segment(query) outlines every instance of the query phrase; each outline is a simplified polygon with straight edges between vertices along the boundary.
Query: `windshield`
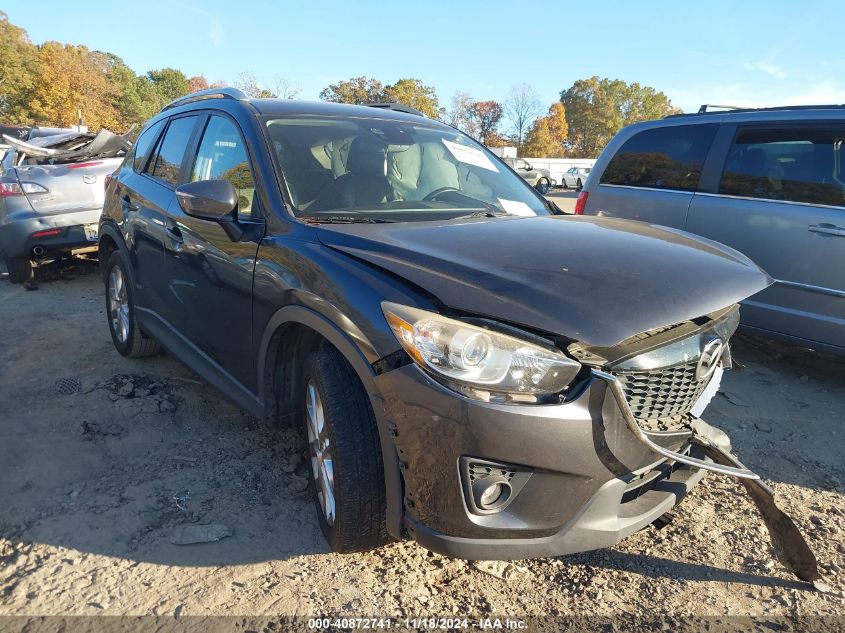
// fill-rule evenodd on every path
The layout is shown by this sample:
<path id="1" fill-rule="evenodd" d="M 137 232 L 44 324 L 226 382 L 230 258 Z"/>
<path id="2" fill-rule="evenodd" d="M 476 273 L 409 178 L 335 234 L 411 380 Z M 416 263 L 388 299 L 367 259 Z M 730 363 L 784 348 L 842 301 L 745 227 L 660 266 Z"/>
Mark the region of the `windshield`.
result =
<path id="1" fill-rule="evenodd" d="M 522 180 L 497 160 L 488 150 L 457 130 L 430 124 L 365 117 L 293 116 L 266 120 L 267 131 L 297 217 L 309 219 L 341 218 L 347 221 L 422 221 L 474 215 L 548 215 L 548 207 Z"/>

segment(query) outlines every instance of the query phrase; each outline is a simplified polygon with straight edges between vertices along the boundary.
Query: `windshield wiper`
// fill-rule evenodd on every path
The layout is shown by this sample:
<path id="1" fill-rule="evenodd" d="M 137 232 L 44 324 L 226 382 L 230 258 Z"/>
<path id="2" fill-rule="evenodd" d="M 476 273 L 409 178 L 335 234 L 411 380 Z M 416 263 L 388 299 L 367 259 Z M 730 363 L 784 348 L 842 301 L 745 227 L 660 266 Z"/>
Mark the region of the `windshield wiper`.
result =
<path id="1" fill-rule="evenodd" d="M 361 218 L 349 216 L 304 216 L 300 218 L 305 222 L 315 224 L 346 224 L 367 223 L 371 224 L 386 223 L 393 223 L 398 221 L 389 219 L 365 217 Z"/>
<path id="2" fill-rule="evenodd" d="M 459 216 L 451 219 L 467 219 L 487 217 L 490 218 L 512 216 L 513 214 L 509 213 L 490 210 L 483 211 L 479 211 L 467 215 Z"/>

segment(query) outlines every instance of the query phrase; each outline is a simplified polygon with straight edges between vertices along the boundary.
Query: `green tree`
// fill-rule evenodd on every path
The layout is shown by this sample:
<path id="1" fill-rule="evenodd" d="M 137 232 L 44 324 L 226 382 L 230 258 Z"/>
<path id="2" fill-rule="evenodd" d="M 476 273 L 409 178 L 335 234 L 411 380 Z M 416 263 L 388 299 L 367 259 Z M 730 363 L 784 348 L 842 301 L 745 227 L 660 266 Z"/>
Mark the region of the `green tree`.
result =
<path id="1" fill-rule="evenodd" d="M 384 100 L 393 103 L 399 103 L 417 109 L 430 118 L 437 119 L 440 115 L 439 102 L 434 88 L 423 84 L 421 80 L 412 78 L 399 79 L 395 84 L 387 86 L 384 91 Z"/>
<path id="2" fill-rule="evenodd" d="M 177 69 L 169 68 L 164 68 L 157 70 L 151 70 L 147 72 L 147 77 L 152 84 L 152 88 L 159 101 L 159 109 L 171 101 L 188 94 L 190 91 L 189 80 L 183 72 Z"/>
<path id="3" fill-rule="evenodd" d="M 5 122 L 26 124 L 32 122 L 29 108 L 30 94 L 38 77 L 38 51 L 36 46 L 31 43 L 25 30 L 10 23 L 6 14 L 0 10 L 0 73 L 0 112 Z"/>
<path id="4" fill-rule="evenodd" d="M 667 96 L 652 87 L 594 76 L 590 78 L 576 81 L 569 89 L 562 92 L 560 101 L 565 108 L 569 132 L 568 142 L 570 155 L 584 157 L 596 157 L 619 129 L 634 122 L 661 118 L 681 111 L 672 105 Z"/>
<path id="5" fill-rule="evenodd" d="M 339 103 L 360 104 L 382 102 L 386 100 L 384 86 L 381 81 L 371 78 L 361 76 L 330 85 L 319 93 L 321 100 Z"/>
<path id="6" fill-rule="evenodd" d="M 527 134 L 522 149 L 522 155 L 533 157 L 544 157 L 555 158 L 565 156 L 566 152 L 565 144 L 568 134 L 568 127 L 565 109 L 561 103 L 557 102 L 550 107 L 547 115 L 536 119 Z"/>
<path id="7" fill-rule="evenodd" d="M 134 124 L 139 130 L 144 122 L 158 112 L 161 106 L 161 100 L 154 90 L 153 85 L 147 76 L 139 76 L 123 62 L 122 58 L 110 53 L 106 53 L 109 64 L 108 77 L 115 89 L 112 105 L 117 111 L 121 129 L 125 129 Z"/>

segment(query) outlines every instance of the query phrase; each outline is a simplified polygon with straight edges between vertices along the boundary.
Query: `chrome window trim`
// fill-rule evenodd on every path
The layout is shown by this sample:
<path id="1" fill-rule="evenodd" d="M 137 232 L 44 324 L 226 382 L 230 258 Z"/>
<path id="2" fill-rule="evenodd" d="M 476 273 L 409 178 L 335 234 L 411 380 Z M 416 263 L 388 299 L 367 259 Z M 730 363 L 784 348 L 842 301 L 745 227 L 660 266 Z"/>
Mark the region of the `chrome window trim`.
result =
<path id="1" fill-rule="evenodd" d="M 845 203 L 841 206 L 828 205 L 819 203 L 802 202 L 787 200 L 780 200 L 765 198 L 742 196 L 727 194 L 703 192 L 696 192 L 696 195 L 744 200 L 764 202 L 769 203 L 795 205 L 801 206 L 833 209 L 839 211 L 845 211 Z"/>
<path id="2" fill-rule="evenodd" d="M 625 189 L 644 190 L 649 191 L 664 192 L 685 194 L 691 196 L 697 193 L 695 190 L 681 190 L 669 188 L 661 188 L 640 186 L 605 183 L 599 182 L 599 187 L 608 187 Z"/>
<path id="3" fill-rule="evenodd" d="M 845 298 L 845 290 L 839 290 L 837 289 L 791 281 L 775 279 L 775 283 L 788 287 L 803 290 L 819 293 L 842 298 Z"/>
<path id="4" fill-rule="evenodd" d="M 845 211 L 845 203 L 841 206 L 828 205 L 818 203 L 802 202 L 787 200 L 780 200 L 765 198 L 742 196 L 727 194 L 672 189 L 666 188 L 643 187 L 639 186 L 604 183 L 599 183 L 599 187 L 606 187 L 663 192 L 667 192 L 691 195 L 733 199 L 765 202 L 772 203 L 831 209 L 839 211 Z"/>

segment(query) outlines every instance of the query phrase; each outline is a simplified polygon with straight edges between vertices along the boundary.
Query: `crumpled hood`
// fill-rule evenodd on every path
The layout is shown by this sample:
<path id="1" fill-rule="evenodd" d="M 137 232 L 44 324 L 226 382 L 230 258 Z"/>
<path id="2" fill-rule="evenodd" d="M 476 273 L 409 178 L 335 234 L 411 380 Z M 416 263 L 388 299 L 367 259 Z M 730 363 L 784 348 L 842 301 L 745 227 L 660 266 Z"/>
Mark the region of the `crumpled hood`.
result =
<path id="1" fill-rule="evenodd" d="M 737 302 L 767 287 L 773 280 L 745 256 L 726 246 L 678 231 L 632 221 L 594 217 L 550 216 L 386 224 L 322 225 L 318 230 L 319 239 L 327 246 L 374 264 L 423 288 L 454 309 L 571 338 L 589 346 L 611 346 L 641 332 L 708 314 Z"/>

